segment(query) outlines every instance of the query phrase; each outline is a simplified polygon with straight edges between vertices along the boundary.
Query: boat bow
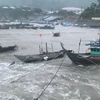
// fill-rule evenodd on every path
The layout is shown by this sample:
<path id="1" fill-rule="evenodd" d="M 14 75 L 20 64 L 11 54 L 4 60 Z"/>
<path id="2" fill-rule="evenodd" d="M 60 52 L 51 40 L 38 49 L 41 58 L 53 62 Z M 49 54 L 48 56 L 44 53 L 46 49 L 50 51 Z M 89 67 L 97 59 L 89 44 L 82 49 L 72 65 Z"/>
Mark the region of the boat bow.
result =
<path id="1" fill-rule="evenodd" d="M 64 48 L 63 43 L 60 43 L 62 48 L 64 52 L 64 53 L 68 54 L 69 52 L 73 52 L 73 50 L 68 50 Z"/>

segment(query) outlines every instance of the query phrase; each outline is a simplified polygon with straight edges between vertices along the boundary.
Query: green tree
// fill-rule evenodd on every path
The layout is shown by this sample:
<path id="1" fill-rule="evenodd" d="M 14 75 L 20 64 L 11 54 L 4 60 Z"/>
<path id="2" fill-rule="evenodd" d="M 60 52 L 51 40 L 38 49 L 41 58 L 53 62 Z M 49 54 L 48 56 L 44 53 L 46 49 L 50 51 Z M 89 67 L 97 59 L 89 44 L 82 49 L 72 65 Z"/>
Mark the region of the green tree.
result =
<path id="1" fill-rule="evenodd" d="M 34 13 L 42 13 L 42 9 L 38 8 L 34 8 Z"/>
<path id="2" fill-rule="evenodd" d="M 100 6 L 94 3 L 92 3 L 90 7 L 86 8 L 81 15 L 80 18 L 91 19 L 91 17 L 100 17 Z"/>

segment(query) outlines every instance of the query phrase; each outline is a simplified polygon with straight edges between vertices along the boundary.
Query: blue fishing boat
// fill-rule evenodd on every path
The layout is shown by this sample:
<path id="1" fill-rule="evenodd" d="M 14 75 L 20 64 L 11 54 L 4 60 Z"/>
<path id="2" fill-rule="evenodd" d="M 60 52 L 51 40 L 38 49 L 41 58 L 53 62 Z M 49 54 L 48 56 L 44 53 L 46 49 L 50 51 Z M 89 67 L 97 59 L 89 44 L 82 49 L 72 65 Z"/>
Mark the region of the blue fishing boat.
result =
<path id="1" fill-rule="evenodd" d="M 89 50 L 89 52 L 83 53 L 79 53 L 79 51 L 78 49 L 78 53 L 76 53 L 72 50 L 66 50 L 61 42 L 61 45 L 64 51 L 72 62 L 75 64 L 80 65 L 100 65 L 100 38 L 99 40 L 93 41 L 93 40 L 89 42 L 91 43 L 85 45 L 90 47 L 86 50 Z M 80 48 L 80 42 L 79 44 L 79 48 Z"/>

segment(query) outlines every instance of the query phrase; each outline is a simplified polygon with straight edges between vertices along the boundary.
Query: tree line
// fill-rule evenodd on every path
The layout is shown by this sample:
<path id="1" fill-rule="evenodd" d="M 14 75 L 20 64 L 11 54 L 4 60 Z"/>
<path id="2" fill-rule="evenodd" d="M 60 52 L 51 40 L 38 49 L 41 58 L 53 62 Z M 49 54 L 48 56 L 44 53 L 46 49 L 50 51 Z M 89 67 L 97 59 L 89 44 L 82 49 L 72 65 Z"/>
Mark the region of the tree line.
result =
<path id="1" fill-rule="evenodd" d="M 34 16 L 32 15 L 42 13 L 42 9 L 38 8 L 34 8 L 32 9 L 29 7 L 22 7 L 16 8 L 12 8 L 8 6 L 9 7 L 4 7 L 0 6 L 0 17 L 2 18 L 3 17 L 7 17 L 15 19 L 18 19 L 23 17 L 26 18 L 30 16 Z"/>
<path id="2" fill-rule="evenodd" d="M 80 18 L 85 19 L 91 19 L 93 17 L 100 17 L 100 0 L 98 0 L 98 4 L 94 3 L 91 4 L 90 7 L 87 7 L 80 16 Z"/>

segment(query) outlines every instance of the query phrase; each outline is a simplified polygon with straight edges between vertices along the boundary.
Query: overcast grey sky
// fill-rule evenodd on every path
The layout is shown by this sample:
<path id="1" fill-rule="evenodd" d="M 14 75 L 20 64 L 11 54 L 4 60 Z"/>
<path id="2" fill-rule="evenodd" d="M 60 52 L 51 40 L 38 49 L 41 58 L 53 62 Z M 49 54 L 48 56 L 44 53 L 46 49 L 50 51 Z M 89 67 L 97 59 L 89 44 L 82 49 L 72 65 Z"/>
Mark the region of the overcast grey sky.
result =
<path id="1" fill-rule="evenodd" d="M 85 8 L 91 5 L 92 1 L 93 2 L 97 3 L 97 0 L 0 0 L 0 5 L 8 5 L 15 6 L 19 6 L 23 5 L 24 7 L 24 5 L 29 6 L 34 8 L 38 7 L 36 8 L 49 9 L 58 9 L 64 7 L 73 7 L 71 6 L 76 7 L 81 7 Z"/>

